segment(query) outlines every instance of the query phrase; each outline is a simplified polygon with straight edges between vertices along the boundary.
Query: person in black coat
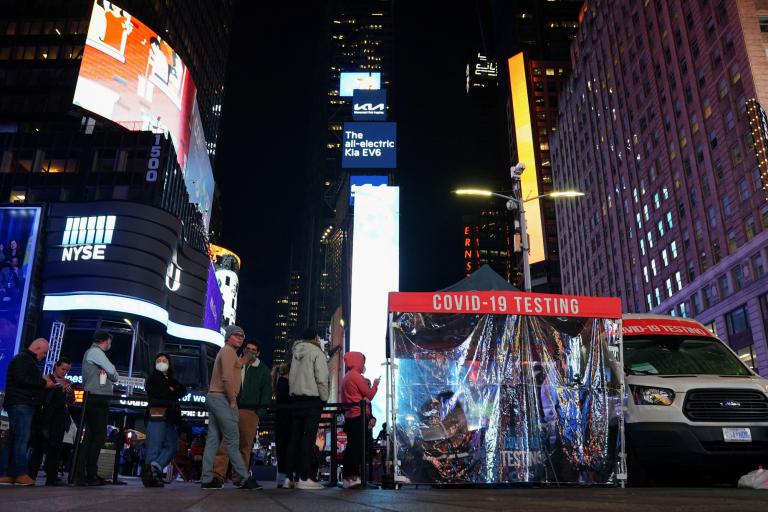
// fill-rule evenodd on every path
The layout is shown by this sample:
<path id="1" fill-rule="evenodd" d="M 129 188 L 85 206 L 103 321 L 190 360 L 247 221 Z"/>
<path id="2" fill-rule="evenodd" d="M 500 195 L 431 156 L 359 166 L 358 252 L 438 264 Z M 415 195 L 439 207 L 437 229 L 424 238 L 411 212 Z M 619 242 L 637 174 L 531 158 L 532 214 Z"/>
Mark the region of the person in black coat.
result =
<path id="1" fill-rule="evenodd" d="M 27 451 L 34 418 L 41 405 L 44 391 L 54 387 L 54 382 L 43 378 L 36 364 L 45 357 L 49 347 L 48 341 L 42 337 L 32 342 L 28 348 L 21 351 L 12 359 L 7 369 L 6 384 L 6 393 L 3 406 L 8 414 L 10 426 L 10 435 L 0 454 L 0 485 L 13 485 L 32 486 L 35 482 L 28 476 Z"/>
<path id="2" fill-rule="evenodd" d="M 71 424 L 72 420 L 67 406 L 74 402 L 74 392 L 71 381 L 65 378 L 71 367 L 71 361 L 65 357 L 61 357 L 55 364 L 53 373 L 44 378 L 52 381 L 56 387 L 45 391 L 42 407 L 38 415 L 32 444 L 33 448 L 29 464 L 31 478 L 36 478 L 43 454 L 45 454 L 45 462 L 46 486 L 63 485 L 58 476 L 58 471 L 63 445 L 63 439 Z"/>
<path id="3" fill-rule="evenodd" d="M 186 387 L 180 384 L 174 377 L 170 357 L 164 353 L 158 353 L 155 358 L 155 369 L 145 384 L 148 397 L 147 422 L 147 441 L 146 464 L 141 473 L 143 484 L 148 487 L 163 486 L 162 477 L 164 468 L 173 460 L 178 448 L 178 428 L 181 424 L 181 409 L 178 400 L 186 395 Z"/>

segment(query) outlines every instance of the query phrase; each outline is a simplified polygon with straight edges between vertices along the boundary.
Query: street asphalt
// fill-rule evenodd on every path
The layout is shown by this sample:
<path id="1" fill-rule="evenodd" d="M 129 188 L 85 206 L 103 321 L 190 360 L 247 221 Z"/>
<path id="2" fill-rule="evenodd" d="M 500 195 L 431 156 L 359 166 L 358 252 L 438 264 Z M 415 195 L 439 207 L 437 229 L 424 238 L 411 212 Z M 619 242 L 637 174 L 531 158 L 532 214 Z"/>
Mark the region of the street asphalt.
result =
<path id="1" fill-rule="evenodd" d="M 332 512 L 383 511 L 413 512 L 430 511 L 547 511 L 678 511 L 682 512 L 735 511 L 764 511 L 768 502 L 768 492 L 730 488 L 659 488 L 637 489 L 600 488 L 468 489 L 435 489 L 423 486 L 418 488 L 407 487 L 400 490 L 346 490 L 338 488 L 310 491 L 276 489 L 273 484 L 260 491 L 245 491 L 226 486 L 220 491 L 201 490 L 199 484 L 176 482 L 161 489 L 145 489 L 134 479 L 128 478 L 128 485 L 89 488 L 47 487 L 23 488 L 15 487 L 0 487 L 0 510 L 4 512 L 18 511 L 31 512 L 95 511 L 104 512 L 140 511 L 145 512 L 206 511 L 218 512 L 255 511 L 261 512 L 284 511 Z"/>

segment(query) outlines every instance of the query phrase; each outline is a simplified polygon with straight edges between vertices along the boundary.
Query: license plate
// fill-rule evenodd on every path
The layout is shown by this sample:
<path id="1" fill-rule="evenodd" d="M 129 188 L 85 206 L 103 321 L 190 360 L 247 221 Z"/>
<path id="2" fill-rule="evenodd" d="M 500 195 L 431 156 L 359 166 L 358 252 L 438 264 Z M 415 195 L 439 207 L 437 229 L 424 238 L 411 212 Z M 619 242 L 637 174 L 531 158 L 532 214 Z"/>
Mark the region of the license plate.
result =
<path id="1" fill-rule="evenodd" d="M 752 442 L 751 432 L 749 428 L 723 428 L 723 437 L 725 442 Z"/>

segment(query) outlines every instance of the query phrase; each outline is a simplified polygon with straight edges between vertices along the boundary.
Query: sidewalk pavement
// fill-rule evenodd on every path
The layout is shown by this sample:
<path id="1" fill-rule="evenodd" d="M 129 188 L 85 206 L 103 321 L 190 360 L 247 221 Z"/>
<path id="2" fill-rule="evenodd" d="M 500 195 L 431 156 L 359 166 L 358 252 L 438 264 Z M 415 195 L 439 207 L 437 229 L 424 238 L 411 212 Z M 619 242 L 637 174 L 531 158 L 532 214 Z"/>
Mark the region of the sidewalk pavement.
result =
<path id="1" fill-rule="evenodd" d="M 4 512 L 62 512 L 69 511 L 120 512 L 127 511 L 156 512 L 197 511 L 228 512 L 246 511 L 271 512 L 275 511 L 344 512 L 372 511 L 411 512 L 433 511 L 450 512 L 482 511 L 497 512 L 508 510 L 545 512 L 566 511 L 600 512 L 673 510 L 677 512 L 738 511 L 764 510 L 768 492 L 743 490 L 732 488 L 660 488 L 638 489 L 597 488 L 484 489 L 433 489 L 428 487 L 406 488 L 398 491 L 382 490 L 346 490 L 338 488 L 315 491 L 277 489 L 269 483 L 264 491 L 246 491 L 233 488 L 228 484 L 223 490 L 203 491 L 198 484 L 177 482 L 162 488 L 144 489 L 136 479 L 125 478 L 129 485 L 88 488 L 58 487 L 0 487 L 0 509 Z"/>

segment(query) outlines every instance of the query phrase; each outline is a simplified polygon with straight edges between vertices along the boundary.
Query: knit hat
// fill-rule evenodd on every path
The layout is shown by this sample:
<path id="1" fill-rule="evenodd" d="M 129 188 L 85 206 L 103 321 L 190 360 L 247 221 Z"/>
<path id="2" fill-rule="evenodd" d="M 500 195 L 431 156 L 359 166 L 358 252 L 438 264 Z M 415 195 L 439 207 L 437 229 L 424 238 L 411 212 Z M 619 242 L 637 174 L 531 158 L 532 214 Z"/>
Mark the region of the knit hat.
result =
<path id="1" fill-rule="evenodd" d="M 243 334 L 244 336 L 244 332 L 242 328 L 236 325 L 229 325 L 225 327 L 224 335 L 224 339 L 226 340 L 231 336 L 237 334 Z"/>

